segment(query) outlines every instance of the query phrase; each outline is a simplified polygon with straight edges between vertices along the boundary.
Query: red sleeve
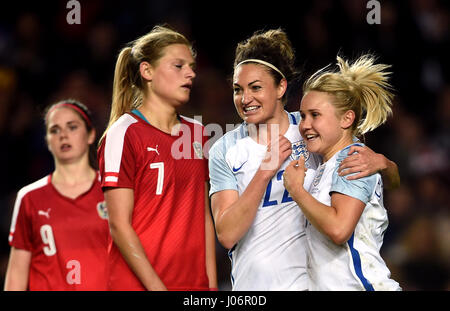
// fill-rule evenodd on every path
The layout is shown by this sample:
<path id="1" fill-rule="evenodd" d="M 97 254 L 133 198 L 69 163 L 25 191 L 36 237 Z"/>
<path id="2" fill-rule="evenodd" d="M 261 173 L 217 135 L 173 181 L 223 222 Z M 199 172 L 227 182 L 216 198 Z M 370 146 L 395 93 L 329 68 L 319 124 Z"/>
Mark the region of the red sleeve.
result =
<path id="1" fill-rule="evenodd" d="M 21 198 L 18 196 L 14 207 L 15 211 L 13 214 L 13 218 L 11 226 L 9 241 L 10 246 L 21 249 L 32 251 L 32 228 L 30 216 L 28 212 L 27 206 L 26 202 L 28 201 L 26 197 L 25 198 Z"/>
<path id="2" fill-rule="evenodd" d="M 136 155 L 135 157 L 132 141 L 128 132 L 127 132 L 122 139 L 116 140 L 113 133 L 108 133 L 98 151 L 99 170 L 101 177 L 101 184 L 102 188 L 108 187 L 123 188 L 134 188 L 134 184 L 136 165 Z M 109 134 L 113 135 L 111 139 L 107 139 Z M 117 141 L 122 141 L 123 142 L 118 144 Z"/>

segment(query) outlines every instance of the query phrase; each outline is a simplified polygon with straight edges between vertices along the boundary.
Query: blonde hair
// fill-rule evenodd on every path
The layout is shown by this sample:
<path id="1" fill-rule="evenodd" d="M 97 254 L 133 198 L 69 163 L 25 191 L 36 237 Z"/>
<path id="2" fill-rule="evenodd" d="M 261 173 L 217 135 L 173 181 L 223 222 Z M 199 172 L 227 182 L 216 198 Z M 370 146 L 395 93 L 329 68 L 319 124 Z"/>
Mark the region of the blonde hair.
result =
<path id="1" fill-rule="evenodd" d="M 153 66 L 157 65 L 158 61 L 164 54 L 164 49 L 168 46 L 174 44 L 183 44 L 189 47 L 193 56 L 195 57 L 195 52 L 191 44 L 184 35 L 166 26 L 157 25 L 150 32 L 139 38 L 133 41 L 126 47 L 121 50 L 117 58 L 114 75 L 112 101 L 111 111 L 108 124 L 99 142 L 100 145 L 108 130 L 114 122 L 118 120 L 123 114 L 137 108 L 142 104 L 143 96 L 146 90 L 146 85 L 140 74 L 139 66 L 141 62 L 145 61 Z"/>
<path id="2" fill-rule="evenodd" d="M 309 91 L 314 91 L 325 92 L 334 96 L 336 100 L 333 104 L 340 113 L 350 110 L 355 111 L 355 120 L 352 126 L 352 134 L 358 136 L 373 130 L 385 122 L 388 116 L 392 114 L 391 106 L 394 96 L 392 92 L 392 87 L 388 82 L 388 76 L 392 73 L 384 71 L 391 65 L 379 64 L 375 64 L 375 56 L 367 54 L 360 57 L 351 64 L 337 55 L 337 64 L 338 70 L 334 71 L 325 71 L 329 66 L 324 67 L 312 75 L 305 83 L 303 89 L 304 94 Z"/>

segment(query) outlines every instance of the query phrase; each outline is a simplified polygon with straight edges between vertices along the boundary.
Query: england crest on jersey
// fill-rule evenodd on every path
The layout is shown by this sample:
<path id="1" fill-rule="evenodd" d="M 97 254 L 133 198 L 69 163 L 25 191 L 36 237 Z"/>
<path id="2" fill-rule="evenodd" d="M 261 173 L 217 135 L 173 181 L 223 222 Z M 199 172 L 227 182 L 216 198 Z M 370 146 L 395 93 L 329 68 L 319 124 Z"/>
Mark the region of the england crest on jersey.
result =
<path id="1" fill-rule="evenodd" d="M 307 149 L 306 150 L 306 145 L 303 139 L 294 143 L 292 143 L 292 152 L 290 158 L 293 160 L 298 160 L 302 154 L 303 158 L 304 156 L 305 162 L 309 159 L 310 155 Z"/>

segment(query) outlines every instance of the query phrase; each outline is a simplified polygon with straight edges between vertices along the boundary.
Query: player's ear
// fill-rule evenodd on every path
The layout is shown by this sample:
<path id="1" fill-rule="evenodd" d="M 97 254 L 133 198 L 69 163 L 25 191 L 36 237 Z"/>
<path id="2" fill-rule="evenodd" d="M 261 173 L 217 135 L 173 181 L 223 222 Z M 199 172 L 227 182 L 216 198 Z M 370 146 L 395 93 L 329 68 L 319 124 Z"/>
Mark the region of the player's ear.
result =
<path id="1" fill-rule="evenodd" d="M 280 82 L 277 89 L 277 95 L 278 99 L 281 99 L 284 95 L 287 89 L 287 80 L 283 78 Z"/>
<path id="2" fill-rule="evenodd" d="M 144 61 L 140 63 L 139 67 L 140 73 L 143 79 L 147 81 L 152 81 L 153 72 L 153 68 L 150 63 Z"/>
<path id="3" fill-rule="evenodd" d="M 93 127 L 90 132 L 88 134 L 88 145 L 90 145 L 94 143 L 96 135 L 96 131 Z"/>
<path id="4" fill-rule="evenodd" d="M 341 128 L 346 129 L 350 128 L 352 125 L 355 119 L 355 112 L 352 110 L 348 110 L 341 116 L 341 120 L 340 122 Z"/>

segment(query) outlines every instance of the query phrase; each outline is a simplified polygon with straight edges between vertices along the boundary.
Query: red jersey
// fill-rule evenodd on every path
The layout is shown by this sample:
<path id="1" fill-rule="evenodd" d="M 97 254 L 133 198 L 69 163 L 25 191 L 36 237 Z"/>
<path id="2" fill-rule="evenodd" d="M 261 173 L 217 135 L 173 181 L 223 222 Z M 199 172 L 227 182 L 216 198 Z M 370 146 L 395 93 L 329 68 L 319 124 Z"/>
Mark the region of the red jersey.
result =
<path id="1" fill-rule="evenodd" d="M 107 245 L 109 230 L 103 195 L 100 184 L 99 175 L 95 180 L 88 191 L 74 199 L 66 197 L 59 193 L 51 182 L 51 174 L 21 189 L 18 193 L 14 208 L 9 239 L 10 245 L 18 249 L 26 250 L 32 252 L 29 275 L 28 290 L 107 290 L 107 271 L 105 263 L 107 255 Z"/>
<path id="2" fill-rule="evenodd" d="M 99 149 L 98 157 L 103 187 L 133 188 L 134 192 L 134 207 L 132 217 L 132 226 L 138 236 L 151 264 L 162 281 L 169 290 L 209 290 L 209 284 L 206 272 L 205 245 L 205 182 L 208 178 L 207 160 L 202 154 L 202 147 L 206 141 L 201 123 L 181 116 L 181 135 L 173 136 L 161 131 L 136 115 L 127 113 L 122 116 L 112 125 Z M 109 249 L 109 260 L 110 274 L 109 285 L 111 290 L 146 290 L 125 261 L 116 245 L 111 241 Z"/>

